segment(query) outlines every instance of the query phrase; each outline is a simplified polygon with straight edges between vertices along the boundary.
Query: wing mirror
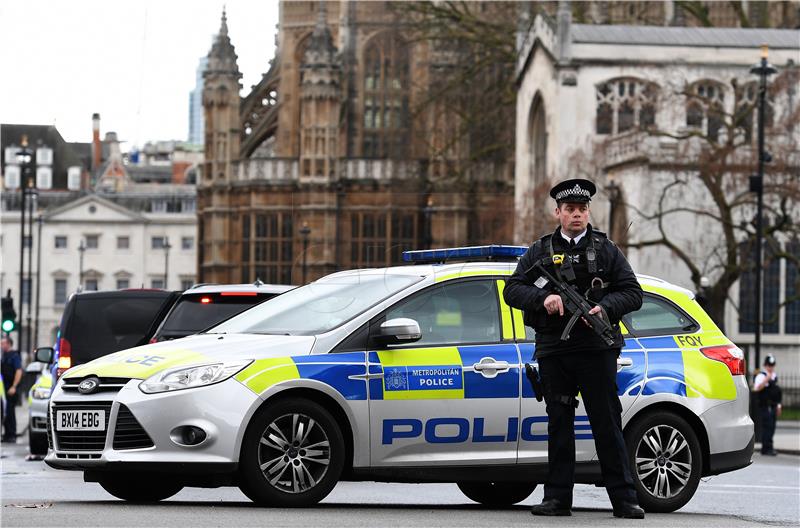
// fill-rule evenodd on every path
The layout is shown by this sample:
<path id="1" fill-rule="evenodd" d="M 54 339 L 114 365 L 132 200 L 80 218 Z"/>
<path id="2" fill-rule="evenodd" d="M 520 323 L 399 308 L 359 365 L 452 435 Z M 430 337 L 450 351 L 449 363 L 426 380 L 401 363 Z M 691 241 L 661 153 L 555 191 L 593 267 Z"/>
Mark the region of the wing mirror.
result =
<path id="1" fill-rule="evenodd" d="M 42 363 L 49 364 L 53 361 L 54 355 L 54 349 L 51 347 L 40 347 L 35 350 L 35 360 Z"/>
<path id="2" fill-rule="evenodd" d="M 392 344 L 411 343 L 417 341 L 421 338 L 421 331 L 418 322 L 409 318 L 397 318 L 386 321 L 380 325 L 380 331 L 378 335 L 379 341 L 384 344 Z"/>

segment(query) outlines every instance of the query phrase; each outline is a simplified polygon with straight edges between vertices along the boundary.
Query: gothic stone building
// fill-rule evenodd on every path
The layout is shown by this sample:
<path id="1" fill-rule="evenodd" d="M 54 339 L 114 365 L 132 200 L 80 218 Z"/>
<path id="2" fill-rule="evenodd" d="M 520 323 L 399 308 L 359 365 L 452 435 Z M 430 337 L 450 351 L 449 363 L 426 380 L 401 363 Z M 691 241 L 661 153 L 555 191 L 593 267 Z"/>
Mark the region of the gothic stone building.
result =
<path id="1" fill-rule="evenodd" d="M 383 266 L 401 262 L 403 249 L 510 242 L 513 228 L 513 161 L 489 163 L 458 172 L 458 163 L 470 145 L 436 149 L 449 140 L 447 120 L 434 110 L 417 114 L 413 110 L 448 55 L 409 38 L 390 3 L 339 1 L 317 2 L 281 2 L 277 51 L 269 70 L 247 96 L 240 98 L 240 74 L 225 17 L 209 54 L 203 94 L 205 117 L 205 161 L 198 187 L 199 240 L 198 269 L 200 282 L 250 282 L 257 278 L 269 283 L 301 283 L 305 265 L 309 281 L 338 269 Z"/>
<path id="2" fill-rule="evenodd" d="M 780 89 L 767 95 L 767 145 L 774 159 L 766 179 L 774 184 L 800 171 L 800 136 L 794 122 L 800 85 L 800 30 L 765 28 L 716 28 L 574 24 L 569 9 L 560 9 L 556 20 L 540 14 L 522 40 L 519 48 L 515 165 L 516 219 L 525 219 L 553 206 L 545 191 L 565 174 L 590 177 L 598 183 L 599 191 L 592 204 L 593 224 L 611 232 L 613 240 L 631 243 L 626 252 L 634 270 L 695 289 L 691 270 L 676 257 L 676 251 L 658 244 L 635 247 L 640 242 L 667 238 L 696 264 L 698 272 L 713 283 L 725 267 L 724 234 L 716 217 L 715 199 L 698 177 L 707 143 L 726 144 L 723 116 L 744 115 L 755 103 L 758 79 L 749 70 L 759 60 L 761 44 L 769 45 L 769 60 L 779 71 L 769 82 Z M 787 259 L 770 259 L 764 270 L 764 349 L 777 354 L 779 364 L 790 370 L 800 367 L 800 301 L 788 302 L 796 296 L 797 270 Z M 754 342 L 754 273 L 746 272 L 727 294 L 724 317 L 725 334 L 743 347 Z M 755 115 L 751 114 L 735 130 L 736 151 L 730 155 L 723 192 L 748 197 L 746 175 L 755 170 L 756 148 Z M 516 223 L 514 241 L 525 243 L 553 227 L 523 221 Z M 799 254 L 800 239 L 779 238 L 776 242 L 789 254 Z M 736 224 L 750 221 L 753 209 L 737 208 Z"/>

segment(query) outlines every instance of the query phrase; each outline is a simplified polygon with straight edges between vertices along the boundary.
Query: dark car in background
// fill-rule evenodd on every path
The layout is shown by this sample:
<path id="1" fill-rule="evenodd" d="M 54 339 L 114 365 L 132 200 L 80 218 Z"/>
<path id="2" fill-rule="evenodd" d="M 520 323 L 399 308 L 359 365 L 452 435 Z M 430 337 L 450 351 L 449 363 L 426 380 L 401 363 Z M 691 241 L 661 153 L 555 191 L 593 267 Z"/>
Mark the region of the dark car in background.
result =
<path id="1" fill-rule="evenodd" d="M 294 288 L 296 286 L 265 284 L 258 281 L 252 284 L 208 284 L 195 286 L 183 292 L 174 304 L 156 331 L 151 342 L 175 339 L 194 334 L 216 325 L 254 306 Z"/>

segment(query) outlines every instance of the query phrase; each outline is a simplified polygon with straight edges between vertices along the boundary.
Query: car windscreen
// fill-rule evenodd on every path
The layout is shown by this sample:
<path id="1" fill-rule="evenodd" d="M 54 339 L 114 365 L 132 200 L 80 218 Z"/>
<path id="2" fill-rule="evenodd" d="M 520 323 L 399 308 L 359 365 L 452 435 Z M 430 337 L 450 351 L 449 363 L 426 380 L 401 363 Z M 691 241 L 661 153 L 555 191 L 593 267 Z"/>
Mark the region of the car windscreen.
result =
<path id="1" fill-rule="evenodd" d="M 68 324 L 66 337 L 71 345 L 71 354 L 74 365 L 81 364 L 114 352 L 143 344 L 155 323 L 155 319 L 165 310 L 165 304 L 172 301 L 169 292 L 127 298 L 118 296 L 87 296 L 76 299 L 71 319 Z"/>
<path id="2" fill-rule="evenodd" d="M 287 292 L 272 300 L 235 317 L 211 329 L 210 333 L 245 333 L 268 334 L 313 335 L 327 332 L 358 315 L 383 300 L 421 280 L 420 276 L 388 274 L 359 274 L 333 276 Z"/>
<path id="3" fill-rule="evenodd" d="M 159 333 L 161 335 L 172 337 L 179 335 L 190 335 L 209 328 L 257 304 L 275 296 L 274 294 L 243 295 L 223 295 L 217 293 L 211 294 L 183 295 L 167 317 Z"/>

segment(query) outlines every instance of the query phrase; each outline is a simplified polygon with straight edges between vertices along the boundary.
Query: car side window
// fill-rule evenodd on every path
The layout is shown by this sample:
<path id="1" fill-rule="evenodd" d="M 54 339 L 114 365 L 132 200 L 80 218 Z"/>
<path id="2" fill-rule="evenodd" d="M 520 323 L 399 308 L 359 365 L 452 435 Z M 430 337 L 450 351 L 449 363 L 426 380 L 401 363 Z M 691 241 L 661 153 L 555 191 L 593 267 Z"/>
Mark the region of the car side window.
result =
<path id="1" fill-rule="evenodd" d="M 699 325 L 678 307 L 667 300 L 649 294 L 645 294 L 641 308 L 624 316 L 623 321 L 629 332 L 636 336 L 661 335 L 690 332 L 698 329 Z"/>
<path id="2" fill-rule="evenodd" d="M 416 320 L 420 326 L 422 338 L 413 344 L 416 346 L 492 343 L 501 341 L 501 332 L 498 299 L 493 280 L 469 280 L 449 283 L 426 290 L 400 302 L 386 312 L 385 320 L 400 318 L 410 318 Z"/>

